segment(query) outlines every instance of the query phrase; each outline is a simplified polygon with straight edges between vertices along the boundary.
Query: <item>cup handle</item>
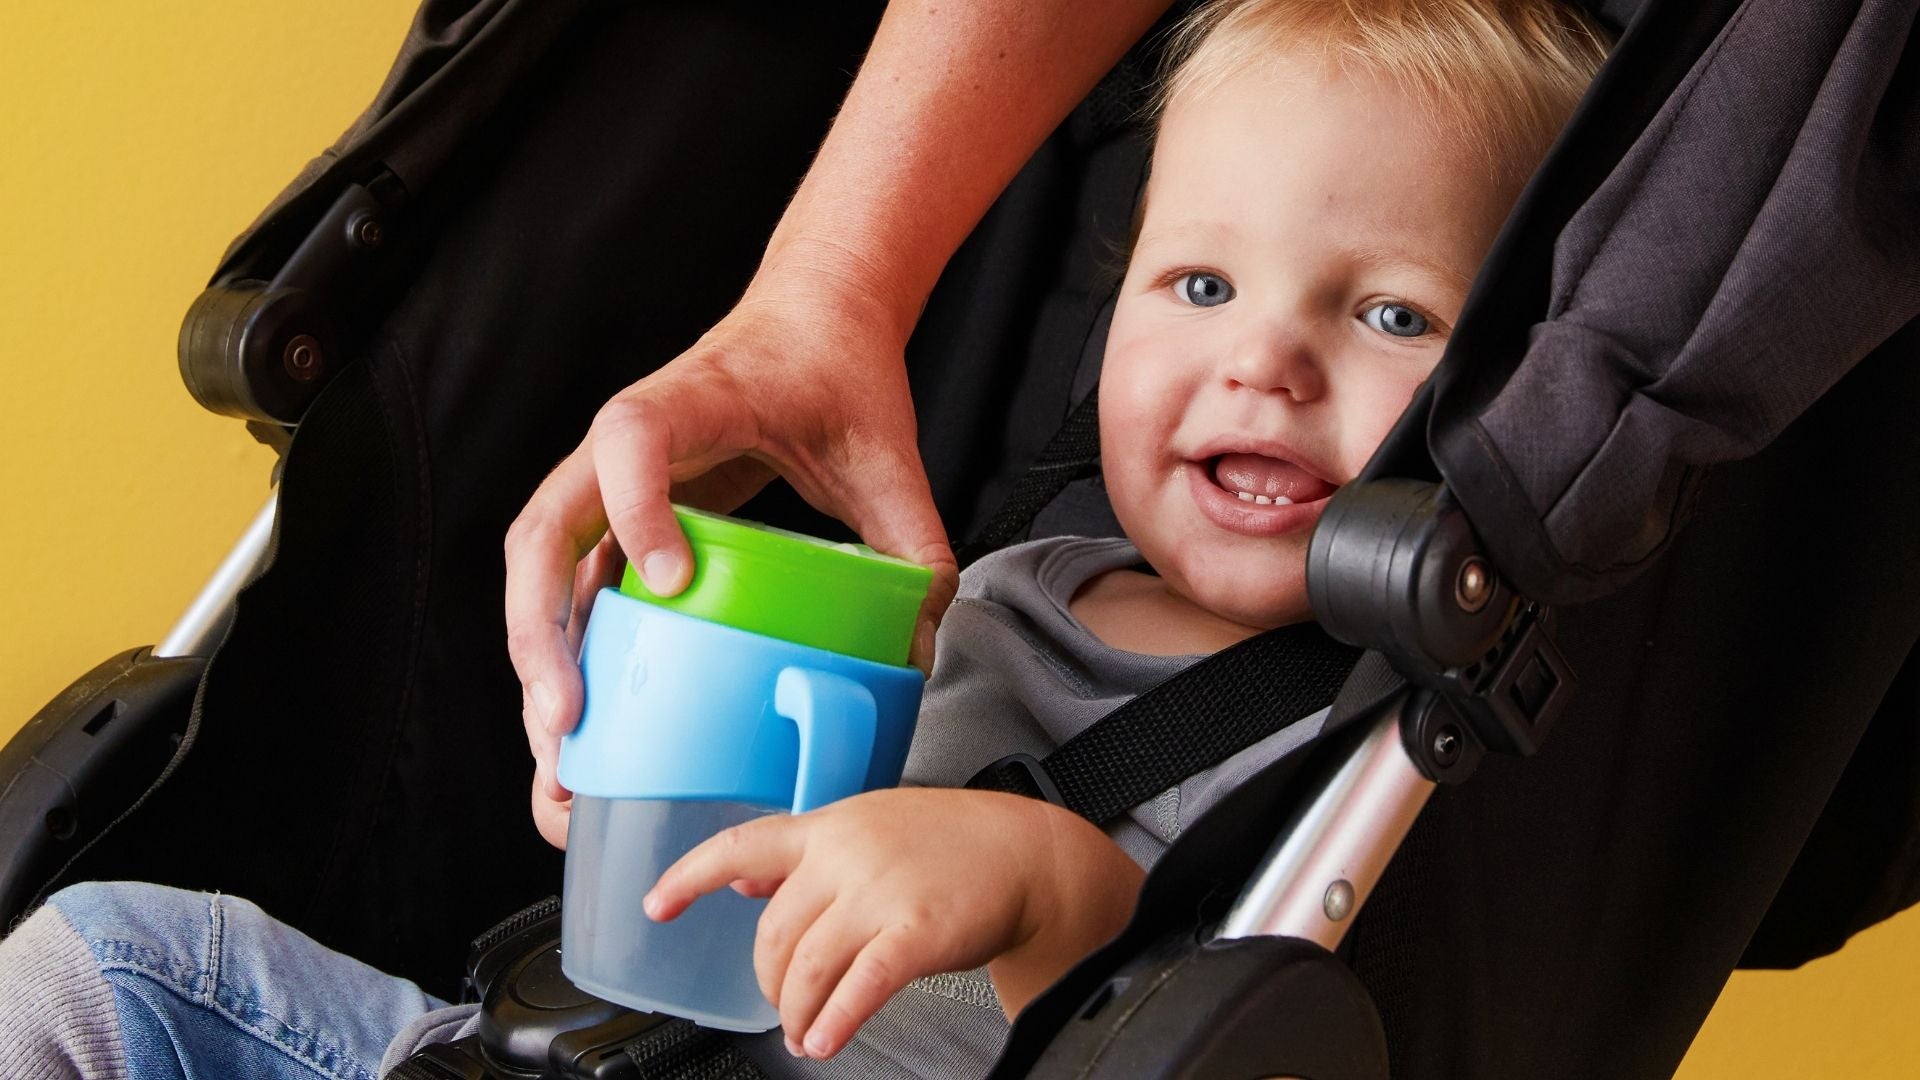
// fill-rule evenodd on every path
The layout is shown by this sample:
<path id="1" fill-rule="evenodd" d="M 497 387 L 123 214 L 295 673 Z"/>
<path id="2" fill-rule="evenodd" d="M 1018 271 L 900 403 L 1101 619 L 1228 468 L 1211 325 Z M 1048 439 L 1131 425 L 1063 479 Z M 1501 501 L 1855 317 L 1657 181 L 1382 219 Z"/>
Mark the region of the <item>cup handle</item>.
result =
<path id="1" fill-rule="evenodd" d="M 872 756 L 876 729 L 876 706 L 871 692 L 862 684 L 840 675 L 799 667 L 786 667 L 778 673 L 774 698 L 774 711 L 796 723 L 799 737 L 797 774 L 795 778 L 793 812 L 797 814 L 862 791 Z"/>

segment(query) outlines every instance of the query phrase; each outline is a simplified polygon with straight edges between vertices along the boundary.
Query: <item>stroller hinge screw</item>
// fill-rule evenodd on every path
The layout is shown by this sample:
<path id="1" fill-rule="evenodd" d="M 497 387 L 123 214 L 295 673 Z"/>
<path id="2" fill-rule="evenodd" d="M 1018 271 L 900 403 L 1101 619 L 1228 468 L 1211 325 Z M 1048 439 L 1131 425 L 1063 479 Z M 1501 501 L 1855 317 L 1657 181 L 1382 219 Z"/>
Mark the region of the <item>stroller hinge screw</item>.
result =
<path id="1" fill-rule="evenodd" d="M 1492 594 L 1492 577 L 1484 560 L 1476 556 L 1469 558 L 1462 564 L 1456 582 L 1456 601 L 1460 608 L 1470 614 L 1476 613 L 1485 607 Z"/>
<path id="2" fill-rule="evenodd" d="M 1329 921 L 1338 922 L 1344 920 L 1353 910 L 1355 896 L 1352 884 L 1347 879 L 1338 879 L 1329 886 L 1324 895 L 1323 902 L 1323 910 Z"/>
<path id="3" fill-rule="evenodd" d="M 301 334 L 289 341 L 283 354 L 283 364 L 288 376 L 298 382 L 311 382 L 321 373 L 322 357 L 319 341 L 311 335 Z"/>
<path id="4" fill-rule="evenodd" d="M 378 249 L 384 241 L 384 231 L 379 221 L 369 216 L 360 218 L 353 230 L 354 238 L 367 249 Z"/>
<path id="5" fill-rule="evenodd" d="M 1432 744 L 1432 752 L 1436 763 L 1442 767 L 1450 766 L 1458 759 L 1460 751 L 1460 735 L 1457 729 L 1450 725 L 1443 728 L 1435 734 Z"/>

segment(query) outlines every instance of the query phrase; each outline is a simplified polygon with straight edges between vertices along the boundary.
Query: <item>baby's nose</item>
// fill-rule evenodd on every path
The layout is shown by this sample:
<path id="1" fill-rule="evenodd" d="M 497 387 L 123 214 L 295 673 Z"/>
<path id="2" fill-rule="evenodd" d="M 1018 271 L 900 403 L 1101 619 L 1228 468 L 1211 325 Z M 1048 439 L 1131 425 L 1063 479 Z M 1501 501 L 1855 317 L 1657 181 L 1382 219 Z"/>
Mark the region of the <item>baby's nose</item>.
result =
<path id="1" fill-rule="evenodd" d="M 1324 387 L 1318 348 L 1308 335 L 1293 327 L 1267 324 L 1242 336 L 1228 356 L 1224 374 L 1230 388 L 1270 393 L 1283 393 L 1298 401 L 1309 400 L 1320 395 Z"/>

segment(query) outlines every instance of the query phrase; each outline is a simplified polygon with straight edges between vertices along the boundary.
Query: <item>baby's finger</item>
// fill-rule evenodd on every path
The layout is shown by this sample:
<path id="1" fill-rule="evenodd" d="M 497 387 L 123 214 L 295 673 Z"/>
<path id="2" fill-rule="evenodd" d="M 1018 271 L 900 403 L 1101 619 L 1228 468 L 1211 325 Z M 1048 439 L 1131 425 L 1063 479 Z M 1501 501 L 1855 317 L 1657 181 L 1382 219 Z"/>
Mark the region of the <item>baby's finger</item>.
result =
<path id="1" fill-rule="evenodd" d="M 783 981 L 795 946 L 835 899 L 834 890 L 802 872 L 789 879 L 775 892 L 758 920 L 753 955 L 753 963 L 759 988 L 768 1001 L 778 1008 Z"/>
<path id="2" fill-rule="evenodd" d="M 804 850 L 804 838 L 807 826 L 799 815 L 771 814 L 720 832 L 693 848 L 664 873 L 643 900 L 643 910 L 653 919 L 664 922 L 676 917 L 695 899 L 738 880 L 783 879 L 789 876 Z"/>
<path id="3" fill-rule="evenodd" d="M 820 914 L 794 945 L 776 998 L 769 997 L 777 1006 L 787 1039 L 800 1043 L 814 1024 L 818 1013 L 873 936 L 873 924 L 845 902 L 837 902 Z M 830 1052 L 816 1054 L 809 1048 L 809 1056 L 826 1057 Z"/>
<path id="4" fill-rule="evenodd" d="M 913 946 L 904 930 L 896 927 L 881 932 L 866 943 L 847 967 L 825 1004 L 821 1006 L 801 1041 L 808 1057 L 825 1059 L 841 1050 L 865 1021 L 877 1012 L 890 998 L 917 975 L 912 966 Z M 783 1024 L 787 1013 L 782 1009 Z M 788 1025 L 789 1038 L 793 1029 Z"/>

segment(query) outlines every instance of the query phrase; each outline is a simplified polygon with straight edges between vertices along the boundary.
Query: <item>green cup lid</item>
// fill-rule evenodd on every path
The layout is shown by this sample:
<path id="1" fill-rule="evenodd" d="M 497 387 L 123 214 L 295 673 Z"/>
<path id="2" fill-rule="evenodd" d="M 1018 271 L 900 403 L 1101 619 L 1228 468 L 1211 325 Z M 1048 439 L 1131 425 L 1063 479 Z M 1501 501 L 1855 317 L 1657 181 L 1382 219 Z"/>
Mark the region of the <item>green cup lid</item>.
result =
<path id="1" fill-rule="evenodd" d="M 676 505 L 674 510 L 694 554 L 694 573 L 686 590 L 671 598 L 661 598 L 649 590 L 629 563 L 619 588 L 623 594 L 667 609 L 775 638 L 894 666 L 906 665 L 921 606 L 933 578 L 930 568 L 879 553 L 862 544 L 836 543 L 765 525 Z"/>

